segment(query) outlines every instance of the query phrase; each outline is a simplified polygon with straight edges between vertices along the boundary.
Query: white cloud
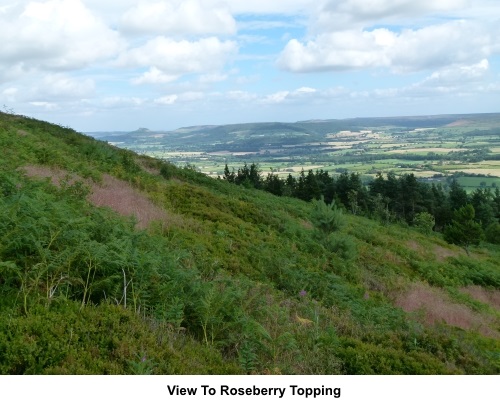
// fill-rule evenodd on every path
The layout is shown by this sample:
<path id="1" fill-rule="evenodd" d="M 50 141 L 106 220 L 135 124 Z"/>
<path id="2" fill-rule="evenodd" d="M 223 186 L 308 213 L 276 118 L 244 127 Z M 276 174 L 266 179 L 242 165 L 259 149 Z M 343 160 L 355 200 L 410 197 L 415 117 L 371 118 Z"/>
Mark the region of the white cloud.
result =
<path id="1" fill-rule="evenodd" d="M 45 76 L 41 84 L 35 87 L 34 91 L 37 95 L 52 99 L 80 99 L 92 96 L 95 91 L 95 84 L 93 80 L 86 78 L 72 78 L 63 74 L 53 74 L 51 75 Z"/>
<path id="2" fill-rule="evenodd" d="M 459 64 L 468 64 L 479 61 L 490 56 L 495 52 L 494 48 L 498 46 L 495 32 L 487 30 L 489 29 L 476 23 L 463 21 L 454 21 L 448 23 L 427 27 L 417 30 L 404 30 L 397 38 L 393 46 L 388 48 L 388 56 L 391 61 L 392 67 L 396 70 L 411 71 L 437 68 Z"/>
<path id="3" fill-rule="evenodd" d="M 72 77 L 66 74 L 58 73 L 54 74 L 47 74 L 42 77 L 32 77 L 5 89 L 1 94 L 3 98 L 7 98 L 9 102 L 24 103 L 35 103 L 34 106 L 52 106 L 49 108 L 65 103 L 82 100 L 93 97 L 95 90 L 95 84 L 93 80 L 88 78 L 78 78 Z"/>
<path id="4" fill-rule="evenodd" d="M 381 29 L 369 32 L 348 31 L 324 34 L 304 44 L 295 39 L 290 40 L 278 59 L 278 67 L 294 72 L 308 72 L 332 70 L 344 70 L 389 65 L 389 61 L 385 52 L 385 47 L 377 38 Z"/>
<path id="5" fill-rule="evenodd" d="M 30 102 L 29 104 L 35 107 L 36 107 L 47 110 L 54 110 L 58 109 L 58 105 L 59 104 L 50 102 L 42 101 L 33 101 L 35 102 Z"/>
<path id="6" fill-rule="evenodd" d="M 199 77 L 199 82 L 204 84 L 221 82 L 226 80 L 229 76 L 225 74 L 215 73 L 211 73 L 209 74 L 204 74 Z"/>
<path id="7" fill-rule="evenodd" d="M 238 90 L 234 90 L 226 93 L 226 97 L 230 100 L 240 102 L 248 102 L 256 100 L 258 97 L 256 94 L 244 91 Z"/>
<path id="8" fill-rule="evenodd" d="M 120 56 L 117 65 L 124 67 L 152 67 L 150 71 L 134 81 L 136 83 L 154 83 L 171 81 L 174 77 L 189 73 L 213 73 L 221 69 L 228 60 L 237 50 L 237 44 L 233 41 L 222 41 L 215 37 L 204 38 L 194 41 L 183 40 L 177 41 L 162 36 L 149 40 L 146 44 L 126 52 Z"/>
<path id="9" fill-rule="evenodd" d="M 219 4 L 207 4 L 207 1 L 189 0 L 187 1 L 153 1 L 141 2 L 130 9 L 123 15 L 121 22 L 121 29 L 126 32 L 139 33 L 146 33 L 175 35 L 182 34 L 234 34 L 236 31 L 236 22 L 226 6 Z"/>
<path id="10" fill-rule="evenodd" d="M 418 18 L 445 12 L 450 17 L 462 10 L 466 6 L 472 3 L 470 0 L 374 0 L 367 1 L 365 0 L 346 0 L 342 1 L 334 0 L 326 0 L 322 5 L 315 17 L 314 22 L 322 29 L 344 29 L 355 24 L 378 23 L 397 20 L 400 24 L 403 19 L 410 19 L 414 21 Z"/>
<path id="11" fill-rule="evenodd" d="M 442 69 L 442 70 L 432 73 L 424 82 L 429 84 L 440 83 L 462 84 L 469 82 L 476 82 L 482 79 L 489 70 L 489 63 L 487 59 L 484 59 L 476 64 Z"/>
<path id="12" fill-rule="evenodd" d="M 463 21 L 453 21 L 418 29 L 407 29 L 397 33 L 385 28 L 376 29 L 369 31 L 356 29 L 322 34 L 304 43 L 294 39 L 290 40 L 278 59 L 278 66 L 286 70 L 297 72 L 331 71 L 365 68 L 389 68 L 393 71 L 400 72 L 416 71 L 436 68 L 458 64 L 466 64 L 487 58 L 494 52 L 497 43 L 495 34 L 487 31 L 477 23 Z"/>
<path id="13" fill-rule="evenodd" d="M 245 0 L 226 0 L 227 3 L 233 13 L 238 14 L 276 14 L 295 15 L 301 13 L 308 12 L 308 10 L 314 9 L 318 1 L 310 0 L 251 0 L 253 1 Z"/>
<path id="14" fill-rule="evenodd" d="M 10 87 L 6 89 L 5 88 L 2 92 L 2 95 L 8 96 L 12 96 L 18 93 L 18 89 L 14 87 Z"/>
<path id="15" fill-rule="evenodd" d="M 161 105 L 171 105 L 175 103 L 179 97 L 175 94 L 171 94 L 173 95 L 169 95 L 158 98 L 154 100 L 155 103 Z"/>
<path id="16" fill-rule="evenodd" d="M 106 97 L 102 99 L 100 103 L 103 107 L 110 108 L 121 108 L 136 107 L 140 106 L 144 104 L 145 100 L 137 97 L 127 97 L 113 96 L 111 97 Z"/>
<path id="17" fill-rule="evenodd" d="M 292 91 L 281 91 L 270 94 L 266 96 L 262 99 L 262 103 L 267 104 L 279 104 L 285 102 L 296 101 L 307 98 L 312 98 L 316 95 L 317 91 L 316 89 L 308 87 L 302 87 Z"/>
<path id="18" fill-rule="evenodd" d="M 2 104 L 7 103 L 5 102 L 11 103 L 17 101 L 17 96 L 19 92 L 18 88 L 14 87 L 9 87 L 5 89 L 0 93 L 0 99 L 2 100 Z"/>
<path id="19" fill-rule="evenodd" d="M 203 92 L 193 91 L 189 91 L 179 94 L 178 97 L 179 101 L 191 102 L 196 101 L 202 100 L 205 97 Z"/>
<path id="20" fill-rule="evenodd" d="M 486 59 L 476 64 L 447 67 L 434 72 L 419 82 L 413 84 L 402 88 L 395 92 L 388 94 L 392 97 L 396 96 L 415 97 L 432 97 L 436 95 L 453 94 L 457 96 L 472 93 L 477 94 L 483 91 L 484 82 L 489 70 L 489 63 Z"/>
<path id="21" fill-rule="evenodd" d="M 488 74 L 489 68 L 489 64 L 487 60 L 483 60 L 477 64 L 447 67 L 433 72 L 422 80 L 404 86 L 398 87 L 380 88 L 369 91 L 359 92 L 350 92 L 350 96 L 356 98 L 379 99 L 392 99 L 396 100 L 407 99 L 430 99 L 435 100 L 440 97 L 445 96 L 454 96 L 457 100 L 462 97 L 479 94 L 490 91 L 485 86 L 485 80 Z"/>
<path id="22" fill-rule="evenodd" d="M 180 75 L 164 74 L 161 70 L 154 66 L 149 69 L 149 70 L 139 77 L 132 80 L 132 84 L 163 84 L 172 82 L 178 79 Z"/>
<path id="23" fill-rule="evenodd" d="M 301 27 L 303 25 L 298 22 L 292 22 L 277 19 L 273 20 L 261 20 L 243 21 L 236 23 L 239 30 L 251 31 L 276 29 L 293 28 Z"/>
<path id="24" fill-rule="evenodd" d="M 290 93 L 289 91 L 279 91 L 265 96 L 262 102 L 266 104 L 275 104 L 284 102 L 287 98 Z"/>
<path id="25" fill-rule="evenodd" d="M 12 7 L 4 8 L 0 14 L 0 64 L 4 70 L 13 66 L 21 67 L 24 72 L 39 68 L 53 70 L 78 69 L 114 55 L 122 45 L 119 35 L 100 20 L 79 0 L 49 0 L 47 1 L 33 1 L 26 4 L 22 2 Z"/>

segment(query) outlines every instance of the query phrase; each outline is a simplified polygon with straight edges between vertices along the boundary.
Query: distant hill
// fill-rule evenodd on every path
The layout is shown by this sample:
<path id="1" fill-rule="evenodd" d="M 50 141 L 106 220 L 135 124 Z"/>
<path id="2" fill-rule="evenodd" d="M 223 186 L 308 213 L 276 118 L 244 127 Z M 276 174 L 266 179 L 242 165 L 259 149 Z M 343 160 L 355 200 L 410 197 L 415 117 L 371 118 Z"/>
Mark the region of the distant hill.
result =
<path id="1" fill-rule="evenodd" d="M 114 142 L 123 142 L 129 145 L 142 145 L 147 144 L 153 139 L 168 139 L 169 147 L 187 148 L 194 146 L 209 151 L 213 149 L 213 145 L 222 145 L 230 143 L 232 148 L 236 150 L 260 149 L 281 146 L 284 139 L 289 143 L 315 142 L 323 140 L 324 136 L 328 134 L 346 130 L 355 131 L 377 127 L 386 127 L 407 129 L 444 127 L 449 125 L 468 126 L 480 126 L 485 123 L 489 126 L 496 126 L 500 128 L 500 114 L 496 113 L 489 114 L 469 114 L 425 116 L 359 118 L 303 121 L 293 123 L 271 122 L 186 127 L 171 131 L 157 130 L 150 130 L 146 128 L 140 128 L 131 132 L 91 132 L 87 134 L 99 139 Z"/>
<path id="2" fill-rule="evenodd" d="M 66 128 L 25 117 L 0 113 L 0 374 L 480 374 L 500 373 L 500 252 L 498 245 L 486 244 L 471 248 L 469 257 L 457 246 L 447 244 L 438 233 L 426 234 L 404 224 L 384 222 L 346 213 L 339 207 L 332 208 L 319 201 L 307 202 L 213 179 L 195 171 L 136 154 Z M 220 139 L 269 133 L 311 138 L 328 130 L 369 126 L 372 121 L 385 125 L 436 126 L 492 117 L 474 115 L 403 119 L 399 118 L 338 120 L 330 122 L 272 123 L 186 128 L 170 132 L 152 131 L 142 128 L 134 132 L 92 135 L 117 142 L 124 139 L 158 136 L 170 137 L 172 142 L 195 142 L 202 138 Z"/>

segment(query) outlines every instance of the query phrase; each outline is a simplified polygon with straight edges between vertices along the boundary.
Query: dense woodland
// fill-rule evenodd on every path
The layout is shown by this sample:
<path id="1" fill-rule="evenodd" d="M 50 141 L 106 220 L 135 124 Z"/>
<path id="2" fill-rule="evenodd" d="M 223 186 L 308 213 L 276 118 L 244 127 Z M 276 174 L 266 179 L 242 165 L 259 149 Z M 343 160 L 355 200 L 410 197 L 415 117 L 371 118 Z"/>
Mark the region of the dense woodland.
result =
<path id="1" fill-rule="evenodd" d="M 500 251 L 495 238 L 484 238 L 499 221 L 499 190 L 480 190 L 468 196 L 453 182 L 448 189 L 419 182 L 412 176 L 379 176 L 366 188 L 355 173 L 334 177 L 325 172 L 309 172 L 283 181 L 272 174 L 263 180 L 256 165 L 226 173 L 226 179 L 212 179 L 188 167 L 184 168 L 119 149 L 66 128 L 21 116 L 0 113 L 0 370 L 2 374 L 494 374 L 500 373 Z"/>

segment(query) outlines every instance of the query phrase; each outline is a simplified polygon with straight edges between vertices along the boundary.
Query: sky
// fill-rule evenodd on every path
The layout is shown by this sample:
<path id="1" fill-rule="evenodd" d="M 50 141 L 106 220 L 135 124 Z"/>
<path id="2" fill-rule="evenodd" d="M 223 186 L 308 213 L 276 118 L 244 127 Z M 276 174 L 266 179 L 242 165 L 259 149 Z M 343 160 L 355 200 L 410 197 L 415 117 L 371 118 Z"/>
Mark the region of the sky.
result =
<path id="1" fill-rule="evenodd" d="M 495 0 L 94 0 L 0 0 L 0 109 L 71 127 L 79 131 L 127 131 L 143 127 L 159 130 L 169 130 L 186 126 L 271 121 L 295 122 L 301 120 L 364 117 L 500 112 L 500 2 Z"/>

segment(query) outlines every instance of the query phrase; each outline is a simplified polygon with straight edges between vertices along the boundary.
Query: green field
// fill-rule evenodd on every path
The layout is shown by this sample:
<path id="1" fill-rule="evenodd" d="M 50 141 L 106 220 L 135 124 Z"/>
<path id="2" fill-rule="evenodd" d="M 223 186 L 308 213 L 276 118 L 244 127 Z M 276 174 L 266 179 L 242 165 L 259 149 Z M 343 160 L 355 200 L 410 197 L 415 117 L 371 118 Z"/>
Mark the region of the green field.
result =
<path id="1" fill-rule="evenodd" d="M 292 123 L 267 123 L 185 128 L 170 132 L 142 129 L 129 133 L 95 133 L 91 135 L 145 155 L 167 160 L 181 167 L 188 165 L 213 177 L 222 176 L 225 164 L 236 169 L 247 163 L 257 163 L 265 176 L 270 171 L 284 177 L 290 173 L 295 176 L 302 170 L 321 169 L 334 173 L 347 170 L 361 174 L 364 179 L 370 179 L 378 172 L 387 173 L 391 171 L 400 176 L 410 172 L 421 178 L 430 179 L 441 176 L 459 176 L 461 184 L 469 190 L 479 187 L 491 187 L 493 183 L 499 184 L 500 172 L 500 114 L 470 114 L 439 116 L 316 121 Z"/>

